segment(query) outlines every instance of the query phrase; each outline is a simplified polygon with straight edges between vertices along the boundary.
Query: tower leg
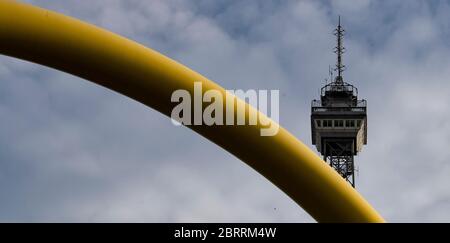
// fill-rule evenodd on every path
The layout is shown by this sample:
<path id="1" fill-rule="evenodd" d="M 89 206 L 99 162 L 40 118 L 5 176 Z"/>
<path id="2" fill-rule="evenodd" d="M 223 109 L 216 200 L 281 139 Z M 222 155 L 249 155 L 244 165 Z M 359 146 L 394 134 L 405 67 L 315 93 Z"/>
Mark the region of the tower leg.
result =
<path id="1" fill-rule="evenodd" d="M 324 161 L 326 162 L 334 169 L 348 182 L 355 188 L 355 171 L 353 151 L 353 145 L 352 141 L 333 140 L 325 141 L 325 152 Z"/>

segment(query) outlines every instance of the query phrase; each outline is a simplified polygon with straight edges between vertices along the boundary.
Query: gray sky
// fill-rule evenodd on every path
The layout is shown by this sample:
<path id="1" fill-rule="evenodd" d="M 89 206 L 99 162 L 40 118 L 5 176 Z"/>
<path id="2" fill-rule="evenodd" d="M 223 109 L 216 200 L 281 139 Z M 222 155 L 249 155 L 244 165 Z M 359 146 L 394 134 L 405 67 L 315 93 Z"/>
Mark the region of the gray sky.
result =
<path id="1" fill-rule="evenodd" d="M 229 89 L 279 89 L 281 94 L 280 123 L 306 144 L 310 145 L 309 106 L 327 77 L 328 65 L 335 64 L 333 31 L 340 13 L 347 33 L 344 43 L 347 50 L 343 60 L 348 67 L 343 79 L 359 87 L 360 97 L 369 100 L 369 125 L 368 144 L 356 159 L 359 170 L 357 178 L 358 189 L 388 221 L 450 221 L 450 129 L 449 117 L 450 91 L 450 5 L 448 1 L 355 1 L 252 1 L 116 0 L 66 1 L 28 0 L 28 2 L 79 18 L 135 40 L 177 60 Z M 134 101 L 86 81 L 48 68 L 7 57 L 0 56 L 0 152 L 0 221 L 89 222 L 187 222 L 308 222 L 312 220 L 307 214 L 271 183 L 233 156 L 186 128 L 173 126 L 169 118 Z"/>

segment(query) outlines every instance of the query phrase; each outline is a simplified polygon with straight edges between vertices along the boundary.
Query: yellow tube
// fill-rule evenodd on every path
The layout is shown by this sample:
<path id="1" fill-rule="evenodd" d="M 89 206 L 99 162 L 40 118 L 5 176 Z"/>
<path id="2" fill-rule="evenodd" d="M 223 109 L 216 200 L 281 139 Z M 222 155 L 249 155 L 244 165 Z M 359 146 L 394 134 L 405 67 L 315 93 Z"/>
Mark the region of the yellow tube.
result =
<path id="1" fill-rule="evenodd" d="M 72 18 L 47 10 L 9 0 L 0 0 L 0 53 L 51 67 L 86 79 L 127 96 L 169 116 L 174 105 L 170 100 L 173 91 L 183 89 L 193 93 L 194 82 L 202 81 L 203 91 L 214 89 L 224 94 L 224 89 L 208 79 L 180 64 L 144 46 L 110 32 Z M 260 137 L 261 125 L 253 126 L 203 126 L 189 126 L 189 127 L 236 156 L 263 175 L 287 194 L 319 222 L 384 222 L 383 218 L 370 206 L 362 196 L 350 186 L 332 169 L 327 165 L 312 151 L 282 127 L 276 136 L 268 137 Z"/>

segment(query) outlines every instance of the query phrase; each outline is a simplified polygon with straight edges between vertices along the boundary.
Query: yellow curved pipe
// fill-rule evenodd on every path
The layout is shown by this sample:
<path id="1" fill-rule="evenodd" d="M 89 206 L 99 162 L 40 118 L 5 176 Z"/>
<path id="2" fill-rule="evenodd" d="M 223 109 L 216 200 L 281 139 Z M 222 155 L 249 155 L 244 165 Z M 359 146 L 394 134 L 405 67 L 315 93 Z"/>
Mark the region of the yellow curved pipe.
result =
<path id="1" fill-rule="evenodd" d="M 26 4 L 8 0 L 0 0 L 0 53 L 30 61 L 70 73 L 121 93 L 169 116 L 174 105 L 170 102 L 172 92 L 178 89 L 183 89 L 193 93 L 193 82 L 202 81 L 204 91 L 212 89 L 218 90 L 224 94 L 224 89 L 208 79 L 180 64 L 144 46 L 100 28 L 60 14 Z M 189 127 L 236 156 L 259 172 L 286 193 L 319 222 L 384 222 L 383 218 L 350 186 L 332 169 L 327 165 L 311 150 L 283 128 L 274 137 L 260 137 L 260 126 L 193 126 Z"/>

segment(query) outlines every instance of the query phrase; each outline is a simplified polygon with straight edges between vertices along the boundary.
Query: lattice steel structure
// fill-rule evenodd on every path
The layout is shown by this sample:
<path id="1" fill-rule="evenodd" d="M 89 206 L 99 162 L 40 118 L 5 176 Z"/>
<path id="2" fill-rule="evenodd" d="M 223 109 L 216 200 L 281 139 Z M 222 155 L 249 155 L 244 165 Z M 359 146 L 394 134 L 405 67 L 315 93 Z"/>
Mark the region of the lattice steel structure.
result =
<path id="1" fill-rule="evenodd" d="M 339 23 L 334 32 L 337 38 L 337 45 L 335 49 L 337 56 L 337 61 L 335 70 L 338 74 L 330 83 L 321 88 L 321 93 L 320 100 L 313 100 L 311 107 L 311 120 L 312 142 L 328 164 L 332 167 L 355 188 L 355 167 L 354 158 L 357 154 L 367 142 L 367 102 L 364 100 L 358 100 L 358 91 L 356 87 L 344 81 L 342 74 L 345 69 L 342 59 L 342 56 L 345 51 L 343 44 L 344 31 L 341 25 L 339 17 Z"/>

